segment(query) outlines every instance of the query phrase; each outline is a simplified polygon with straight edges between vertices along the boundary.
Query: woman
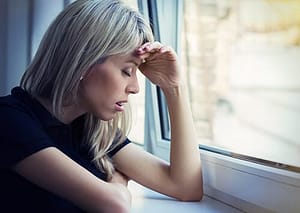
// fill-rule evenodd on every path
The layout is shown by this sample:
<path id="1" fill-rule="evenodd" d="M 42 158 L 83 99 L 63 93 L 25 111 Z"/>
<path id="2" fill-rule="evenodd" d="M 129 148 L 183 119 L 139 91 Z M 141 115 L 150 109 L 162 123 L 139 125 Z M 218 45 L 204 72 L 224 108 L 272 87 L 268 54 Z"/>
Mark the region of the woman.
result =
<path id="1" fill-rule="evenodd" d="M 52 23 L 45 35 L 33 60 L 22 77 L 20 86 L 13 89 L 11 95 L 0 98 L 1 176 L 1 195 L 4 206 L 13 212 L 20 208 L 26 212 L 128 212 L 130 208 L 130 194 L 127 188 L 127 182 L 131 179 L 147 187 L 177 199 L 187 201 L 202 199 L 202 179 L 200 159 L 192 119 L 184 86 L 179 75 L 180 70 L 175 52 L 169 47 L 164 46 L 158 42 L 154 42 L 150 27 L 138 13 L 116 0 L 78 0 L 64 9 Z M 139 70 L 153 83 L 159 86 L 165 94 L 170 115 L 171 129 L 171 144 L 170 163 L 165 162 L 138 148 L 126 137 L 130 123 L 127 104 L 128 95 L 137 93 L 139 89 L 136 75 Z"/>

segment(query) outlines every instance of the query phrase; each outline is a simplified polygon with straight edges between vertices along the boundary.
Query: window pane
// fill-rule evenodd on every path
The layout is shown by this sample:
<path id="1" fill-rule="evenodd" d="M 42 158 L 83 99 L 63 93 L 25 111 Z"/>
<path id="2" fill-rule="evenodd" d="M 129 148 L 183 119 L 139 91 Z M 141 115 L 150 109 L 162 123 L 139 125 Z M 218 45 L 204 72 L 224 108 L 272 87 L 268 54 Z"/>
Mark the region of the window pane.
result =
<path id="1" fill-rule="evenodd" d="M 194 119 L 199 139 L 199 143 L 224 150 L 271 161 L 300 167 L 300 68 L 300 2 L 295 0 L 225 0 L 221 1 L 215 0 L 183 0 L 184 8 L 181 49 L 181 57 L 188 86 Z"/>
<path id="2" fill-rule="evenodd" d="M 132 127 L 129 136 L 129 138 L 133 141 L 137 143 L 142 144 L 144 143 L 144 131 L 145 111 L 145 78 L 139 71 L 138 74 L 138 78 L 140 90 L 138 94 L 130 95 L 129 98 L 131 106 L 132 116 Z"/>

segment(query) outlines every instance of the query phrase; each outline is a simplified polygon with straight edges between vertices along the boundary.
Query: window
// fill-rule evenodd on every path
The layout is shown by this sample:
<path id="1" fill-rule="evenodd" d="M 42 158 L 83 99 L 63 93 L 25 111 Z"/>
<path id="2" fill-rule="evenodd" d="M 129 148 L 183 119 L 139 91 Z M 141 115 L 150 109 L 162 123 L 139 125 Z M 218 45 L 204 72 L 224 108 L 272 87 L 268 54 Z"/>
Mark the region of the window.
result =
<path id="1" fill-rule="evenodd" d="M 147 81 L 146 82 L 146 104 L 145 108 L 147 112 L 145 116 L 145 145 L 147 150 L 152 153 L 166 160 L 169 160 L 169 142 L 170 132 L 168 112 L 165 101 L 165 97 L 159 88 Z M 163 1 L 150 0 L 146 1 L 140 0 L 144 2 L 143 7 L 143 12 L 146 12 L 149 17 L 153 31 L 155 39 L 161 42 L 165 45 L 168 45 L 173 47 L 175 51 L 179 51 L 179 33 L 180 28 L 178 24 L 178 20 L 182 3 L 181 1 L 167 0 Z"/>
<path id="2" fill-rule="evenodd" d="M 149 14 L 157 39 L 174 47 L 180 56 L 189 91 L 194 120 L 197 130 L 203 166 L 205 189 L 205 193 L 248 212 L 271 211 L 284 211 L 297 212 L 300 206 L 295 206 L 300 195 L 300 155 L 299 134 L 296 130 L 300 123 L 299 104 L 300 91 L 299 72 L 300 32 L 299 2 L 292 0 L 228 0 L 220 1 L 214 0 L 156 1 L 149 1 Z M 163 97 L 158 89 L 147 82 L 146 119 L 147 149 L 157 155 L 168 160 L 169 136 L 168 119 Z"/>
<path id="3" fill-rule="evenodd" d="M 293 1 L 267 1 L 263 0 L 249 1 L 245 0 L 227 1 L 196 1 L 188 0 L 183 2 L 183 15 L 181 35 L 180 53 L 184 75 L 187 80 L 194 120 L 198 135 L 200 147 L 225 153 L 229 151 L 240 157 L 244 156 L 264 163 L 270 163 L 274 162 L 273 166 L 284 167 L 296 171 L 300 170 L 299 132 L 296 127 L 300 125 L 299 103 L 300 85 L 298 79 L 300 75 L 298 58 L 300 54 L 300 30 L 298 26 L 300 22 L 300 17 L 297 12 L 300 7 L 300 3 Z M 163 95 L 158 90 L 159 109 L 162 135 L 162 139 L 170 139 L 169 127 L 166 108 Z M 164 23 L 165 18 L 158 15 L 159 29 L 165 29 Z M 253 19 L 251 9 L 258 11 L 258 18 Z M 285 13 L 289 13 L 288 19 Z"/>
<path id="4" fill-rule="evenodd" d="M 300 135 L 297 127 L 300 123 L 300 80 L 299 63 L 297 59 L 300 55 L 300 17 L 298 13 L 300 6 L 300 2 L 292 1 L 241 0 L 229 1 L 191 1 L 184 1 L 184 26 L 182 32 L 182 59 L 190 91 L 190 97 L 192 105 L 192 109 L 200 143 L 211 147 L 215 147 L 250 157 L 265 162 L 274 162 L 273 166 L 285 164 L 288 169 L 300 170 L 300 146 L 299 141 Z M 256 14 L 254 18 L 253 14 L 254 10 Z"/>

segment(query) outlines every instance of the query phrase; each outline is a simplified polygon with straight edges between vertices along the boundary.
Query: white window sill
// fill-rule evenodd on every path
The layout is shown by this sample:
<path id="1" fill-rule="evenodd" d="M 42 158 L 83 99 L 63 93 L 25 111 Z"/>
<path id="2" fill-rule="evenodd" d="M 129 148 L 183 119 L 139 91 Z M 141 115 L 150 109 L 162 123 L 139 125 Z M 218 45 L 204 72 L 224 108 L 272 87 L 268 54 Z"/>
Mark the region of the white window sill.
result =
<path id="1" fill-rule="evenodd" d="M 135 182 L 131 181 L 128 187 L 132 194 L 132 213 L 154 213 L 152 212 L 163 213 L 167 212 L 178 213 L 186 212 L 193 213 L 193 212 L 197 213 L 201 212 L 210 213 L 220 212 L 225 213 L 240 213 L 243 211 L 240 211 L 223 203 L 213 199 L 205 195 L 201 202 L 184 202 L 178 201 L 166 196 L 148 189 L 140 185 Z"/>
<path id="2" fill-rule="evenodd" d="M 204 193 L 212 197 L 246 212 L 280 212 L 299 213 L 300 205 L 299 199 L 300 195 L 300 173 L 292 172 L 258 164 L 247 161 L 241 160 L 210 152 L 201 150 L 201 155 L 204 180 Z"/>
<path id="3" fill-rule="evenodd" d="M 299 196 L 300 198 L 300 173 L 285 170 L 271 167 L 247 161 L 234 158 L 224 155 L 204 150 L 200 150 L 202 163 L 204 183 L 204 192 L 207 196 L 220 201 L 243 211 L 244 212 L 254 212 L 258 213 L 275 212 L 280 212 L 299 213 L 300 207 Z M 166 160 L 169 160 L 169 143 L 161 142 L 154 151 L 156 155 Z"/>

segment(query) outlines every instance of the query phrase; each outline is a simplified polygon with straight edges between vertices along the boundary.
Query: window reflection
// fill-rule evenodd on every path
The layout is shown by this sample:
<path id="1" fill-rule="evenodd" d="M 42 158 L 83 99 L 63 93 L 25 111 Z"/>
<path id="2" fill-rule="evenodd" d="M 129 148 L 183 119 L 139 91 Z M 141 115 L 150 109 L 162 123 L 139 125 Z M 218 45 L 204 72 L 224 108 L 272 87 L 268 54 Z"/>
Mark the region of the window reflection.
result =
<path id="1" fill-rule="evenodd" d="M 300 124 L 300 15 L 300 2 L 296 0 L 225 0 L 221 1 L 213 0 L 184 0 L 184 10 L 181 52 L 183 66 L 189 88 L 192 109 L 199 139 L 199 143 L 246 155 L 281 163 L 300 167 L 300 132 L 298 128 Z"/>

